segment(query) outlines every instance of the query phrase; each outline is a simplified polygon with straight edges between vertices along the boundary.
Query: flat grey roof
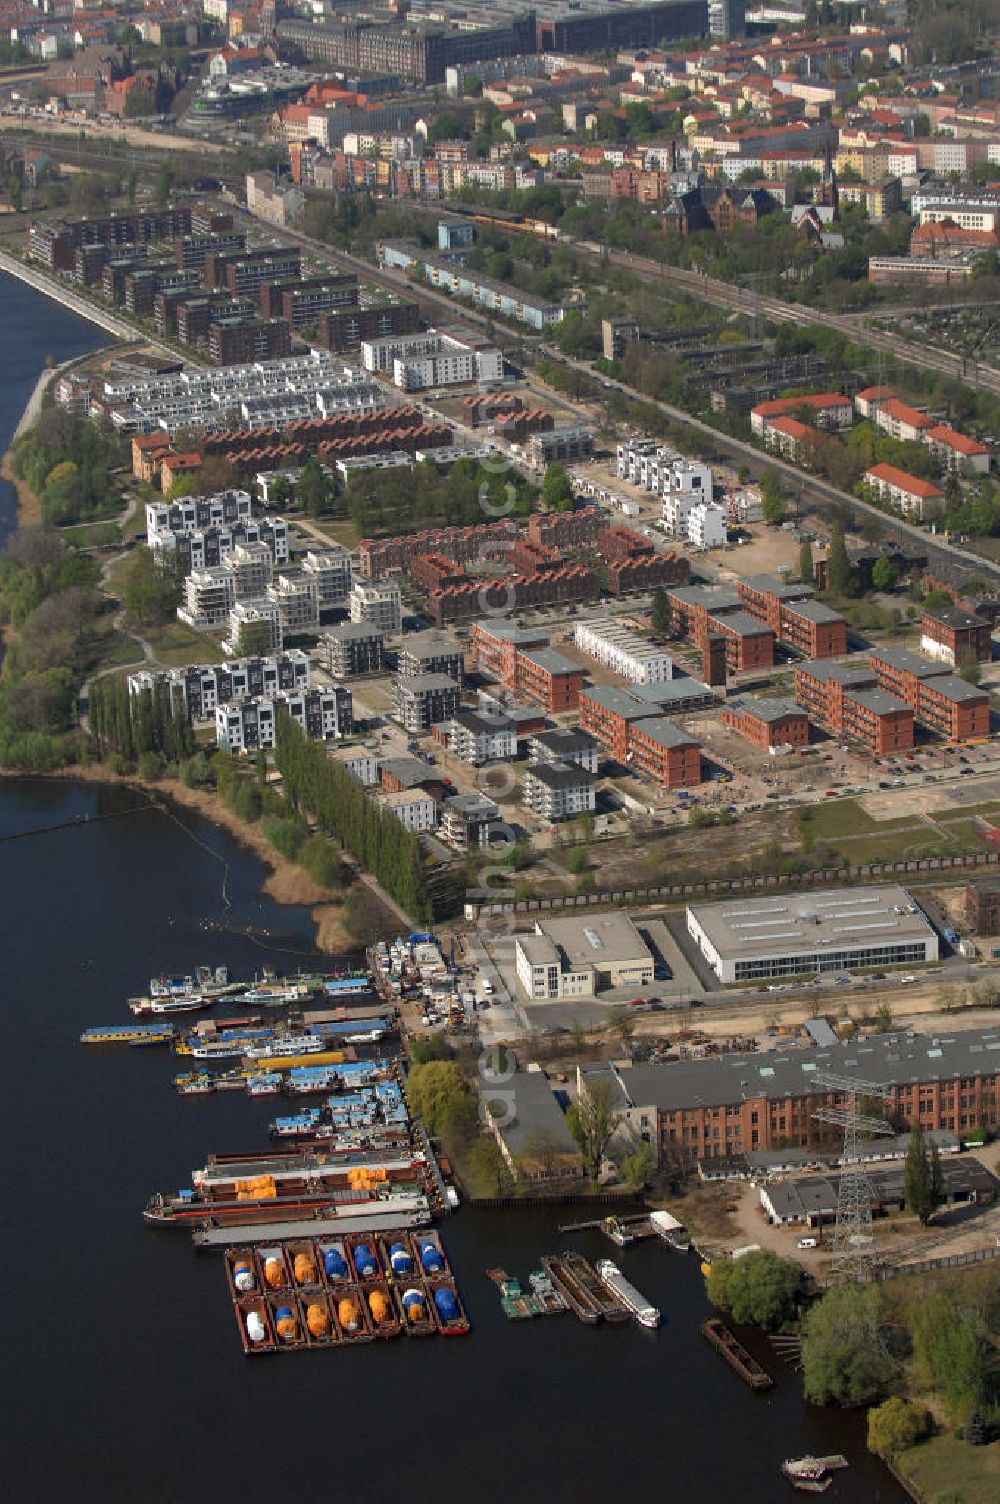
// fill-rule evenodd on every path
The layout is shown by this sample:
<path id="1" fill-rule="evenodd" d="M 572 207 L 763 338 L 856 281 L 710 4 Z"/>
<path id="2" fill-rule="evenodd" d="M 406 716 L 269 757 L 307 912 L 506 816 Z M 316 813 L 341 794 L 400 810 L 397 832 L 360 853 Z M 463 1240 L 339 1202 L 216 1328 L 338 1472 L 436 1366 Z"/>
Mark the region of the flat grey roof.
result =
<path id="1" fill-rule="evenodd" d="M 396 681 L 400 691 L 412 694 L 426 692 L 444 691 L 449 689 L 458 691 L 459 687 L 455 680 L 443 673 L 428 673 L 409 676 L 399 676 Z"/>
<path id="2" fill-rule="evenodd" d="M 725 959 L 742 961 L 775 956 L 814 955 L 827 947 L 834 950 L 878 943 L 925 940 L 935 933 L 913 898 L 898 884 L 797 893 L 778 893 L 760 898 L 733 898 L 720 903 L 692 905 L 687 910 L 688 921 L 693 920 L 719 955 Z"/>
<path id="3" fill-rule="evenodd" d="M 490 635 L 517 644 L 523 643 L 548 644 L 549 634 L 544 628 L 532 628 L 519 625 L 513 621 L 496 618 L 478 620 L 472 624 L 473 628 L 477 627 Z"/>
<path id="4" fill-rule="evenodd" d="M 733 632 L 740 636 L 757 636 L 773 632 L 766 624 L 742 610 L 727 611 L 719 618 L 721 626 L 726 630 Z"/>
<path id="5" fill-rule="evenodd" d="M 952 606 L 944 608 L 923 609 L 922 616 L 928 617 L 953 629 L 963 629 L 989 627 L 989 623 L 986 619 L 957 606 Z"/>
<path id="6" fill-rule="evenodd" d="M 1000 1028 L 936 1035 L 892 1033 L 824 1048 L 793 1047 L 777 1052 L 725 1055 L 699 1060 L 668 1061 L 661 1064 L 619 1067 L 617 1074 L 633 1104 L 668 1111 L 731 1104 L 754 1098 L 806 1098 L 826 1094 L 812 1079 L 818 1069 L 891 1087 L 945 1079 L 993 1075 L 1000 1069 Z M 598 1074 L 613 1088 L 616 1107 L 626 1102 L 609 1065 L 582 1067 L 585 1079 Z"/>
<path id="7" fill-rule="evenodd" d="M 850 696 L 851 700 L 878 715 L 909 710 L 905 703 L 886 691 L 876 688 L 852 692 Z"/>
<path id="8" fill-rule="evenodd" d="M 675 704 L 695 705 L 713 703 L 719 698 L 719 693 L 700 681 L 688 676 L 681 676 L 670 680 L 656 683 L 632 685 L 629 692 L 637 699 L 660 705 Z"/>
<path id="9" fill-rule="evenodd" d="M 794 584 L 765 573 L 748 577 L 741 583 L 758 592 L 771 594 L 780 599 L 791 600 L 807 598 L 813 594 L 812 587 L 802 582 Z"/>
<path id="10" fill-rule="evenodd" d="M 836 663 L 829 660 L 809 660 L 796 666 L 796 672 L 801 671 L 824 683 L 832 680 L 844 686 L 857 688 L 875 684 L 874 673 L 870 666 L 857 663 Z"/>
<path id="11" fill-rule="evenodd" d="M 568 917 L 538 921 L 537 930 L 563 949 L 572 970 L 595 965 L 652 959 L 648 948 L 628 916 L 622 913 L 588 914 L 585 918 Z"/>
<path id="12" fill-rule="evenodd" d="M 432 628 L 405 636 L 400 651 L 427 657 L 462 654 L 463 649 L 460 643 L 451 635 Z"/>
<path id="13" fill-rule="evenodd" d="M 837 1044 L 837 1037 L 830 1025 L 823 1017 L 804 1020 L 804 1027 L 809 1035 L 814 1046 L 823 1047 Z"/>
<path id="14" fill-rule="evenodd" d="M 426 782 L 440 781 L 441 776 L 436 767 L 427 764 L 415 757 L 403 755 L 379 760 L 379 773 L 386 772 L 408 787 L 417 787 Z"/>
<path id="15" fill-rule="evenodd" d="M 742 599 L 737 592 L 726 587 L 712 587 L 696 585 L 668 587 L 666 592 L 669 599 L 674 599 L 688 606 L 704 606 L 713 612 L 739 609 L 742 605 Z"/>
<path id="16" fill-rule="evenodd" d="M 547 751 L 558 752 L 596 748 L 598 744 L 595 738 L 588 732 L 575 728 L 557 729 L 540 731 L 533 734 L 530 739 L 532 744 L 536 743 Z"/>
<path id="17" fill-rule="evenodd" d="M 818 624 L 829 624 L 844 621 L 844 616 L 824 603 L 810 599 L 796 600 L 791 608 L 793 614 Z"/>
<path id="18" fill-rule="evenodd" d="M 445 800 L 442 808 L 445 813 L 449 812 L 469 816 L 483 816 L 491 818 L 498 814 L 498 808 L 494 801 L 486 796 L 476 792 L 457 794 Z"/>
<path id="19" fill-rule="evenodd" d="M 568 1129 L 564 1115 L 543 1072 L 518 1070 L 504 1088 L 512 1091 L 514 1116 L 500 1131 L 509 1152 L 515 1156 L 531 1151 L 533 1140 L 541 1136 L 560 1153 L 579 1159 L 579 1150 Z"/>
<path id="20" fill-rule="evenodd" d="M 581 693 L 596 705 L 609 712 L 633 720 L 648 717 L 650 713 L 648 704 L 639 700 L 630 693 L 612 686 L 585 686 Z"/>
<path id="21" fill-rule="evenodd" d="M 745 713 L 765 722 L 774 722 L 792 715 L 805 716 L 804 708 L 792 699 L 777 697 L 740 697 L 729 702 L 727 708 Z"/>
<path id="22" fill-rule="evenodd" d="M 325 629 L 322 635 L 340 641 L 379 639 L 383 639 L 385 635 L 383 631 L 365 623 L 343 622 Z"/>
<path id="23" fill-rule="evenodd" d="M 840 1174 L 820 1175 L 813 1174 L 800 1176 L 767 1185 L 767 1196 L 776 1214 L 783 1217 L 834 1216 L 837 1210 Z M 995 1195 L 998 1185 L 992 1174 L 977 1160 L 971 1157 L 954 1158 L 948 1157 L 940 1162 L 945 1196 L 965 1195 L 973 1191 Z M 866 1173 L 874 1199 L 873 1211 L 903 1200 L 905 1167 L 892 1166 L 883 1168 L 869 1164 Z"/>
<path id="24" fill-rule="evenodd" d="M 988 698 L 987 690 L 983 687 L 971 684 L 954 674 L 947 673 L 933 677 L 933 683 L 929 686 L 933 692 L 955 702 L 962 702 L 974 700 L 982 700 Z"/>
<path id="25" fill-rule="evenodd" d="M 563 674 L 571 672 L 582 673 L 581 666 L 563 654 L 550 647 L 543 647 L 523 652 L 522 656 L 542 668 L 553 674 Z"/>
<path id="26" fill-rule="evenodd" d="M 695 738 L 662 716 L 644 718 L 637 722 L 634 728 L 661 746 L 669 748 L 693 744 Z"/>
<path id="27" fill-rule="evenodd" d="M 594 775 L 576 763 L 553 762 L 533 764 L 525 771 L 525 779 L 531 778 L 553 789 L 562 789 L 593 785 Z"/>
<path id="28" fill-rule="evenodd" d="M 920 678 L 926 678 L 940 676 L 949 673 L 948 666 L 922 656 L 904 648 L 890 646 L 870 650 L 870 659 L 883 662 L 897 670 L 913 674 Z"/>
<path id="29" fill-rule="evenodd" d="M 482 732 L 487 734 L 514 730 L 514 721 L 506 715 L 468 708 L 455 710 L 451 721 L 474 733 Z"/>

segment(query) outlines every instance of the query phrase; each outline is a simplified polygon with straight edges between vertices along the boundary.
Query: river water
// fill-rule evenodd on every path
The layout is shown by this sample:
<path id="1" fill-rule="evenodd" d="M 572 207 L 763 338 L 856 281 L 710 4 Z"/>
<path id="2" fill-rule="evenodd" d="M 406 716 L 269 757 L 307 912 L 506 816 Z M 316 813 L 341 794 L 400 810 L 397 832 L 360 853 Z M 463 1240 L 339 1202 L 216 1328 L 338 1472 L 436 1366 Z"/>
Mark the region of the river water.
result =
<path id="1" fill-rule="evenodd" d="M 150 973 L 223 960 L 239 972 L 310 964 L 312 928 L 306 910 L 277 906 L 261 894 L 259 861 L 200 817 L 143 808 L 143 795 L 100 785 L 26 779 L 0 781 L 0 880 L 3 896 L 3 1087 L 5 1320 L 0 1344 L 4 1401 L 4 1497 L 17 1504 L 72 1498 L 76 1504 L 271 1504 L 292 1498 L 433 1501 L 458 1497 L 496 1504 L 605 1501 L 621 1494 L 688 1504 L 769 1504 L 793 1496 L 776 1471 L 783 1456 L 843 1450 L 853 1464 L 826 1495 L 833 1502 L 900 1504 L 904 1495 L 864 1449 L 861 1419 L 804 1406 L 798 1376 L 756 1345 L 778 1382 L 771 1395 L 752 1395 L 698 1335 L 707 1309 L 697 1262 L 651 1244 L 618 1255 L 625 1270 L 667 1316 L 661 1331 L 584 1329 L 569 1317 L 508 1326 L 484 1270 L 499 1263 L 526 1277 L 542 1253 L 567 1245 L 558 1208 L 499 1214 L 461 1210 L 443 1229 L 474 1327 L 467 1340 L 394 1343 L 249 1361 L 243 1356 L 219 1258 L 195 1254 L 184 1234 L 147 1229 L 139 1213 L 151 1190 L 180 1187 L 210 1151 L 261 1147 L 276 1103 L 233 1095 L 181 1099 L 170 1088 L 174 1060 L 161 1050 L 84 1049 L 77 1041 L 83 1027 L 123 1020 L 126 997 L 143 989 Z M 0 436 L 11 431 L 47 353 L 60 360 L 101 335 L 0 276 L 0 328 L 21 330 L 0 373 Z M 572 1242 L 594 1258 L 609 1248 L 588 1233 Z M 10 841 L 12 833 L 57 828 Z"/>

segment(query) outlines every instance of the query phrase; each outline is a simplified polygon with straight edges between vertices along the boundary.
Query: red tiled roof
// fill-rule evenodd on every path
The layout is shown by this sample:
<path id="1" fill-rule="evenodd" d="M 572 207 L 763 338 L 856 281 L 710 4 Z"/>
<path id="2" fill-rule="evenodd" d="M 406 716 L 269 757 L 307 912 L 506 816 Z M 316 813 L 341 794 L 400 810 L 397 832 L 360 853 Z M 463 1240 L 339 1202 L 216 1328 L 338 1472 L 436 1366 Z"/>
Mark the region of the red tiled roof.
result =
<path id="1" fill-rule="evenodd" d="M 892 465 L 885 463 L 879 463 L 866 471 L 866 479 L 871 478 L 906 492 L 911 495 L 924 499 L 939 498 L 944 494 L 933 484 L 912 475 Z"/>
<path id="2" fill-rule="evenodd" d="M 941 424 L 929 430 L 926 435 L 927 440 L 937 443 L 943 444 L 959 453 L 967 456 L 989 454 L 988 447 L 961 433 L 952 429 L 946 425 Z"/>

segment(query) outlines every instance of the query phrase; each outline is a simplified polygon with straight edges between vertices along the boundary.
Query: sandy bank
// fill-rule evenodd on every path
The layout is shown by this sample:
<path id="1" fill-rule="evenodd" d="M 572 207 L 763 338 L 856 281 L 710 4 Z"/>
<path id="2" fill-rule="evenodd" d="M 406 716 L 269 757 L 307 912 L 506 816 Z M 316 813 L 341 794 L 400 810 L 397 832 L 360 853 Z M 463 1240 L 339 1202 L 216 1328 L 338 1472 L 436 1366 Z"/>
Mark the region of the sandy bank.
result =
<path id="1" fill-rule="evenodd" d="M 39 498 L 12 469 L 9 450 L 0 461 L 0 476 L 11 485 L 17 496 L 17 528 L 35 527 L 41 525 L 41 511 Z"/>

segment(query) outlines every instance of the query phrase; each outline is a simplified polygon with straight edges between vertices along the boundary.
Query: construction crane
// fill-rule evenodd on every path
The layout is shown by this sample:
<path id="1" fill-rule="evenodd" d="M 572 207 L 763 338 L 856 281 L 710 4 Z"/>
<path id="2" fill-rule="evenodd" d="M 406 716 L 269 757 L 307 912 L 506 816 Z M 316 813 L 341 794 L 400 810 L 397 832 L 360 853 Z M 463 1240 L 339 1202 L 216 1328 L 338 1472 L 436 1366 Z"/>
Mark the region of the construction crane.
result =
<path id="1" fill-rule="evenodd" d="M 864 1103 L 888 1099 L 892 1093 L 880 1083 L 818 1069 L 812 1077 L 812 1083 L 844 1098 L 844 1106 L 824 1106 L 813 1113 L 814 1120 L 842 1128 L 844 1137 L 831 1265 L 831 1276 L 865 1284 L 873 1278 L 878 1262 L 872 1219 L 875 1194 L 862 1157 L 862 1143 L 865 1138 L 893 1134 L 893 1126 L 866 1110 Z"/>

